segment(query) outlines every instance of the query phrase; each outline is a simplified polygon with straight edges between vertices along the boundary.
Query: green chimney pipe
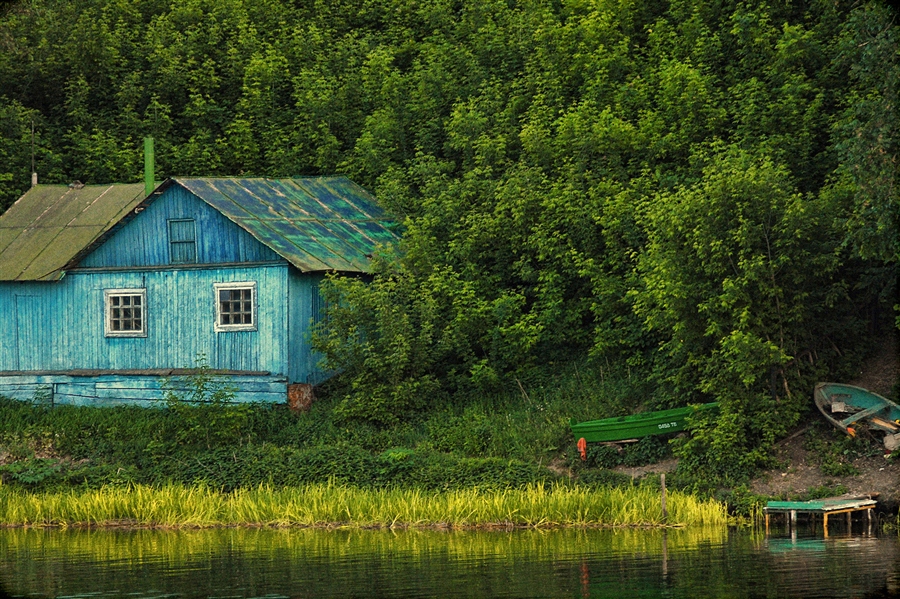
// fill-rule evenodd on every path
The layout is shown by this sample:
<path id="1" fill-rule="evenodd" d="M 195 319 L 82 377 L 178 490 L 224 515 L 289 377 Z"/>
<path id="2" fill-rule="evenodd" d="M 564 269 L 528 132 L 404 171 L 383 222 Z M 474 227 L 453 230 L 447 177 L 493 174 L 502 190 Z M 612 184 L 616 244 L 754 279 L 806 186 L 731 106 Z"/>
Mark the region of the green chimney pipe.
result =
<path id="1" fill-rule="evenodd" d="M 144 174 L 145 196 L 149 196 L 155 188 L 155 167 L 154 144 L 153 137 L 144 137 Z"/>

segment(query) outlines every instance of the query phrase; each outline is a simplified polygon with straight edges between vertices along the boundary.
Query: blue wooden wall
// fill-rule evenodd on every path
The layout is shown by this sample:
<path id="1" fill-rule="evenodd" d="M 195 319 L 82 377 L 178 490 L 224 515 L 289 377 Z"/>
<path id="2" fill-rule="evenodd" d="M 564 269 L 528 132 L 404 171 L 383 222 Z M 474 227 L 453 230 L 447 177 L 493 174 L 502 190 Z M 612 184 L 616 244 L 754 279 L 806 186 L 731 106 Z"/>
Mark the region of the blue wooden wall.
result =
<path id="1" fill-rule="evenodd" d="M 170 264 L 170 251 L 168 241 L 168 219 L 194 219 L 197 238 L 197 262 L 203 264 L 271 261 L 278 261 L 282 258 L 207 204 L 180 186 L 172 185 L 159 197 L 150 203 L 145 210 L 115 232 L 113 236 L 80 262 L 79 267 L 126 267 L 161 266 Z"/>
<path id="2" fill-rule="evenodd" d="M 314 324 L 320 319 L 324 307 L 318 289 L 324 275 L 318 274 L 303 274 L 291 267 L 289 273 L 290 304 L 289 313 L 289 325 L 290 331 L 288 343 L 289 353 L 288 375 L 291 381 L 312 384 L 317 384 L 328 377 L 321 370 L 319 364 L 321 355 L 313 351 L 309 342 Z"/>
<path id="3" fill-rule="evenodd" d="M 10 318 L 4 318 L 0 327 L 0 370 L 138 369 L 183 368 L 193 366 L 196 355 L 205 353 L 212 368 L 271 372 L 287 376 L 288 299 L 288 280 L 286 263 L 256 266 L 212 269 L 154 270 L 138 272 L 70 272 L 60 282 L 0 283 L 0 305 L 15 306 Z M 257 331 L 215 332 L 215 283 L 251 281 L 257 284 Z M 104 324 L 104 289 L 146 288 L 146 337 L 106 337 Z"/>
<path id="4" fill-rule="evenodd" d="M 86 405 L 95 406 L 138 405 L 148 407 L 160 407 L 165 405 L 167 393 L 173 393 L 184 400 L 190 398 L 190 388 L 188 378 L 179 376 L 167 377 L 144 375 L 107 374 L 88 376 L 34 374 L 24 375 L 0 376 L 0 395 L 17 400 L 65 405 Z M 287 381 L 283 378 L 257 375 L 232 375 L 216 378 L 218 382 L 235 390 L 233 398 L 234 403 L 249 402 L 260 402 L 277 403 L 285 401 Z"/>
<path id="5" fill-rule="evenodd" d="M 309 346 L 310 325 L 320 307 L 318 287 L 322 274 L 303 274 L 228 219 L 179 186 L 173 185 L 57 282 L 0 282 L 0 394 L 23 395 L 50 385 L 55 397 L 75 399 L 90 389 L 113 402 L 119 384 L 131 399 L 159 399 L 159 382 L 126 377 L 117 379 L 31 375 L 3 376 L 3 371 L 50 371 L 190 368 L 198 355 L 205 355 L 211 368 L 270 372 L 269 378 L 248 380 L 239 397 L 249 400 L 255 391 L 265 396 L 289 382 L 318 383 L 326 377 L 318 369 L 318 358 Z M 215 283 L 255 282 L 257 287 L 257 331 L 215 331 Z M 105 331 L 105 289 L 146 289 L 146 337 L 107 337 Z M 196 221 L 197 265 L 171 265 L 167 220 L 188 218 Z"/>

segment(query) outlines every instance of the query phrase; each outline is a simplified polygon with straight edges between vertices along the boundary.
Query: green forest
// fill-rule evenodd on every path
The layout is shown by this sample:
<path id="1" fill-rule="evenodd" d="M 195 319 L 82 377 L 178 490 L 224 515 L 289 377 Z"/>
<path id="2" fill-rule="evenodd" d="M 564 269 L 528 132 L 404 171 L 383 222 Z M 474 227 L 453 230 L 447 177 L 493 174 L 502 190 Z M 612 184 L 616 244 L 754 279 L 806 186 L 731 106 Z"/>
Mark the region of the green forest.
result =
<path id="1" fill-rule="evenodd" d="M 684 471 L 710 483 L 733 484 L 766 463 L 774 443 L 793 429 L 812 406 L 812 387 L 818 380 L 846 380 L 874 345 L 898 328 L 897 270 L 900 253 L 898 178 L 900 35 L 897 11 L 877 0 L 478 0 L 23 0 L 0 7 L 0 212 L 29 188 L 33 166 L 41 183 L 141 182 L 143 137 L 156 138 L 157 179 L 173 176 L 289 176 L 343 173 L 371 191 L 402 226 L 403 242 L 374 256 L 374 275 L 367 279 L 332 276 L 326 286 L 329 315 L 315 341 L 329 367 L 342 372 L 327 390 L 338 426 L 397 432 L 442 412 L 470 433 L 517 401 L 537 415 L 541 388 L 580 389 L 578 407 L 554 417 L 546 446 L 561 451 L 569 416 L 590 418 L 711 401 L 721 402 L 718 419 L 694 423 L 693 434 L 674 446 Z M 487 447 L 476 439 L 465 450 L 475 456 Z"/>

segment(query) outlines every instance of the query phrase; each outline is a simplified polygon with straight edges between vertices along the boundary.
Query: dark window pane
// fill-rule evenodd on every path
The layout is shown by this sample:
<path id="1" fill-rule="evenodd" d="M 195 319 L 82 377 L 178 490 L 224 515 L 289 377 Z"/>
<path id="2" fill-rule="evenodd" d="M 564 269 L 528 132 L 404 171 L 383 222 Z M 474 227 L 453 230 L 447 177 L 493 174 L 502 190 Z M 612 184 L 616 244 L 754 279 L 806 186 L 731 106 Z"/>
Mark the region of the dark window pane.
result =
<path id="1" fill-rule="evenodd" d="M 143 299 L 141 295 L 108 295 L 109 319 L 109 330 L 115 332 L 143 332 L 143 312 L 142 307 Z"/>
<path id="2" fill-rule="evenodd" d="M 218 295 L 219 301 L 219 325 L 254 325 L 253 308 L 253 287 L 248 288 L 240 287 L 239 288 L 219 289 Z"/>

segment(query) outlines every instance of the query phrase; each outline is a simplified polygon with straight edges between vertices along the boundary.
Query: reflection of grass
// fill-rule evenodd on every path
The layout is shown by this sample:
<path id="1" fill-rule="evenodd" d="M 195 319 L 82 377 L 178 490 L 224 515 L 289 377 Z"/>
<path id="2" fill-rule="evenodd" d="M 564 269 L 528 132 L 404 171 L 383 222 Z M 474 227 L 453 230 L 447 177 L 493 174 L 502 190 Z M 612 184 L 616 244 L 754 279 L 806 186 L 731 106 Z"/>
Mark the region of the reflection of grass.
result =
<path id="1" fill-rule="evenodd" d="M 158 560 L 171 564 L 183 564 L 220 553 L 231 552 L 260 557 L 269 556 L 278 561 L 300 557 L 307 559 L 314 557 L 330 561 L 355 556 L 401 557 L 405 560 L 417 560 L 439 552 L 461 562 L 481 561 L 494 557 L 527 556 L 531 559 L 561 560 L 591 554 L 660 556 L 665 548 L 669 555 L 694 551 L 701 545 L 722 545 L 727 541 L 728 529 L 722 526 L 698 526 L 664 531 L 629 528 L 605 529 L 568 528 L 551 531 L 521 530 L 512 533 L 492 531 L 386 530 L 348 529 L 331 530 L 311 529 L 264 529 L 247 527 L 194 530 L 80 530 L 52 531 L 30 528 L 0 530 L 0 554 L 11 557 L 25 555 L 42 559 L 78 556 L 78 561 L 123 565 Z"/>
<path id="2" fill-rule="evenodd" d="M 204 487 L 169 485 L 161 487 L 136 486 L 50 493 L 31 493 L 0 487 L 0 522 L 9 525 L 55 525 L 128 523 L 132 524 L 188 527 L 251 524 L 290 526 L 342 525 L 347 526 L 419 526 L 442 525 L 464 527 L 499 525 L 540 527 L 557 526 L 653 526 L 663 524 L 658 491 L 644 487 L 591 489 L 575 487 L 533 485 L 525 488 L 494 491 L 469 489 L 433 493 L 412 489 L 361 489 L 330 484 L 278 489 L 266 486 L 223 493 Z M 728 521 L 724 505 L 677 492 L 668 494 L 668 523 L 680 525 L 708 524 L 723 525 Z"/>

